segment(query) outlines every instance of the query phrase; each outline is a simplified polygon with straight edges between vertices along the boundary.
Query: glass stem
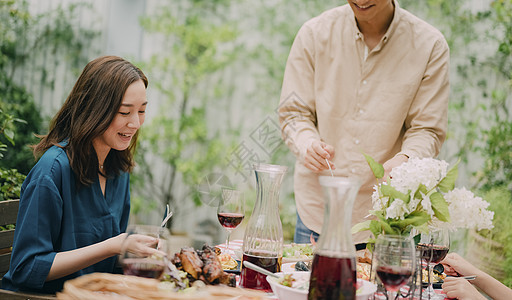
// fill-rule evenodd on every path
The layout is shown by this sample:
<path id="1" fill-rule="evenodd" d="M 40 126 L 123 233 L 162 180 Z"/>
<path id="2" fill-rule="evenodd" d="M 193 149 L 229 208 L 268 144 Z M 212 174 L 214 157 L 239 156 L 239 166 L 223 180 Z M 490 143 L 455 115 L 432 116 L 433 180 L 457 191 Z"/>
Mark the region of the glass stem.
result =
<path id="1" fill-rule="evenodd" d="M 430 299 L 434 292 L 433 283 L 433 267 L 430 262 L 429 264 L 428 262 L 427 266 L 428 270 L 428 291 L 429 299 Z"/>
<path id="2" fill-rule="evenodd" d="M 230 253 L 229 252 L 229 240 L 231 231 L 228 231 L 227 237 L 226 240 L 226 252 Z"/>

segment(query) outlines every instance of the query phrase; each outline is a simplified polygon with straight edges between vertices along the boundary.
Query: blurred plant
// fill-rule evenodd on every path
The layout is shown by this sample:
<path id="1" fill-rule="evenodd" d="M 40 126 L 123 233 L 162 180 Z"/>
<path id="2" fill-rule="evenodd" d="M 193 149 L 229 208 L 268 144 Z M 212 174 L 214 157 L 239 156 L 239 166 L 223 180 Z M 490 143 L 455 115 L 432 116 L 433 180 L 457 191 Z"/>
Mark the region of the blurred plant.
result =
<path id="1" fill-rule="evenodd" d="M 24 174 L 28 174 L 35 162 L 31 149 L 27 146 L 38 142 L 33 133 L 41 132 L 42 118 L 32 96 L 20 82 L 25 83 L 16 72 L 21 69 L 29 67 L 32 73 L 38 71 L 41 75 L 41 84 L 53 89 L 55 84 L 53 76 L 48 76 L 48 74 L 56 71 L 47 69 L 45 57 L 34 65 L 34 58 L 48 50 L 55 54 L 62 55 L 70 61 L 73 67 L 83 66 L 88 59 L 85 55 L 84 48 L 97 33 L 93 31 L 81 28 L 75 23 L 78 8 L 87 5 L 78 3 L 65 7 L 60 6 L 43 14 L 34 15 L 30 13 L 28 0 L 2 0 L 0 4 L 0 100 L 4 112 L 15 119 L 27 121 L 16 125 L 16 143 L 11 145 L 8 151 L 4 153 L 4 159 L 0 161 L 0 167 L 7 169 L 15 169 Z M 6 135 L 0 135 L 0 142 L 7 143 L 8 139 Z"/>
<path id="2" fill-rule="evenodd" d="M 187 204 L 201 205 L 201 195 L 197 188 L 198 184 L 208 175 L 223 165 L 228 148 L 208 123 L 207 119 L 214 119 L 218 122 L 218 116 L 209 115 L 206 109 L 206 105 L 215 105 L 218 110 L 231 88 L 222 79 L 219 73 L 235 60 L 237 53 L 240 49 L 234 42 L 237 37 L 236 24 L 227 21 L 221 13 L 229 7 L 229 1 L 178 1 L 157 8 L 154 14 L 142 18 L 141 23 L 148 34 L 158 37 L 163 43 L 164 52 L 154 53 L 147 64 L 143 67 L 152 79 L 149 83 L 156 88 L 161 96 L 157 116 L 152 118 L 142 129 L 141 141 L 138 158 L 139 166 L 132 180 L 138 195 L 146 200 L 151 199 L 170 205 L 177 215 L 183 214 Z M 151 165 L 158 165 L 163 172 L 156 174 Z M 236 138 L 236 130 L 228 128 L 231 132 Z M 172 228 L 173 217 L 167 226 Z M 226 116 L 226 124 L 230 119 Z"/>
<path id="3" fill-rule="evenodd" d="M 22 174 L 15 169 L 7 169 L 0 166 L 0 201 L 11 199 L 15 199 L 20 197 L 21 186 L 26 176 Z M 8 144 L 15 145 L 15 134 L 16 130 L 15 123 L 26 123 L 24 120 L 18 119 L 4 112 L 2 108 L 3 104 L 0 101 L 0 136 L 3 136 L 7 140 L 7 144 L 4 144 L 0 139 L 0 161 L 4 160 L 4 155 L 8 148 Z"/>

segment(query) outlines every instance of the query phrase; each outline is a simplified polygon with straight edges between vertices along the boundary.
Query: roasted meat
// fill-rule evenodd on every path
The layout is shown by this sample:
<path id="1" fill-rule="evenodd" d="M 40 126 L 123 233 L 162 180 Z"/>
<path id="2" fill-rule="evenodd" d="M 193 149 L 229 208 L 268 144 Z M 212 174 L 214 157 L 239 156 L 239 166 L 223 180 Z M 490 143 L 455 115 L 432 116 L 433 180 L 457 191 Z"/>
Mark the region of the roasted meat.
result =
<path id="1" fill-rule="evenodd" d="M 201 257 L 203 261 L 204 265 L 202 271 L 203 269 L 203 274 L 205 278 L 208 283 L 213 284 L 215 280 L 221 277 L 224 273 L 220 262 L 213 248 L 205 245 L 202 252 Z"/>
<path id="2" fill-rule="evenodd" d="M 181 249 L 179 257 L 184 271 L 190 274 L 194 279 L 198 279 L 202 272 L 203 262 L 194 249 L 189 247 L 185 247 Z"/>
<path id="3" fill-rule="evenodd" d="M 223 273 L 218 279 L 218 283 L 221 284 L 223 284 L 232 287 L 236 287 L 236 276 L 237 275 L 224 272 Z"/>

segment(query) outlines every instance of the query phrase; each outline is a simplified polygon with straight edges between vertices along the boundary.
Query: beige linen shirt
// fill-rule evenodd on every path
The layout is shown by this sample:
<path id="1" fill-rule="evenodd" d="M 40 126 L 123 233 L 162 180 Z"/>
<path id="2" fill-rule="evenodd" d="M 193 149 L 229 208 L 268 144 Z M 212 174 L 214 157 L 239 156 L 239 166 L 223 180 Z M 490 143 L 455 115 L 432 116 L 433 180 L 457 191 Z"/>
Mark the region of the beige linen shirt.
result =
<path id="1" fill-rule="evenodd" d="M 362 153 L 372 156 L 376 161 L 383 163 L 399 153 L 412 157 L 433 157 L 438 154 L 446 135 L 449 88 L 449 48 L 442 34 L 435 28 L 399 7 L 395 0 L 395 12 L 390 26 L 378 45 L 365 55 L 364 37 L 357 27 L 354 15 L 348 4 L 329 10 L 305 23 L 296 36 L 287 61 L 279 108 L 280 122 L 284 140 L 297 157 L 294 178 L 295 199 L 298 213 L 305 226 L 320 234 L 323 221 L 324 196 L 318 181 L 318 175 L 330 175 L 329 170 L 317 175 L 305 167 L 302 162 L 306 149 L 313 140 L 322 140 L 336 149 L 333 161 L 336 166 L 335 174 L 341 176 L 360 177 L 362 185 L 354 205 L 352 224 L 363 221 L 372 207 L 371 195 L 376 181 Z M 354 243 L 368 239 L 369 232 L 354 236 Z"/>

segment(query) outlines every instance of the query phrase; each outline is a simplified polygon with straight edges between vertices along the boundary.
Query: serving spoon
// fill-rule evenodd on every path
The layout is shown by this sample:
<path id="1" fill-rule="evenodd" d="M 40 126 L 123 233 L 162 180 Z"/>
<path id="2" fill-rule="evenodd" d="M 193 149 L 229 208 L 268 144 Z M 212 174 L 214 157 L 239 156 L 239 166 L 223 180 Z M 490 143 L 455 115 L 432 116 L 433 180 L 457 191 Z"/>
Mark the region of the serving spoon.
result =
<path id="1" fill-rule="evenodd" d="M 246 267 L 253 270 L 266 275 L 277 278 L 281 278 L 278 275 L 256 265 L 248 261 L 244 261 L 243 264 Z"/>

